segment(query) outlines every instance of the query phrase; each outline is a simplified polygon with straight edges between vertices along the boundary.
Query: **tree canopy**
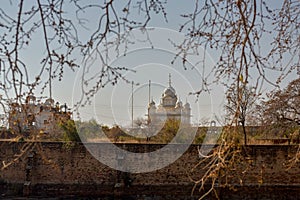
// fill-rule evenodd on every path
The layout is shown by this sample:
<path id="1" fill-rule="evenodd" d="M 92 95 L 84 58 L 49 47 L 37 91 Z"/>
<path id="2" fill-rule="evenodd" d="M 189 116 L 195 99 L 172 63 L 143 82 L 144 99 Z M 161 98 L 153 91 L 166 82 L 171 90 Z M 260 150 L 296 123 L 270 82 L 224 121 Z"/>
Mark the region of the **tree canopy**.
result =
<path id="1" fill-rule="evenodd" d="M 283 124 L 293 124 L 300 125 L 300 107 L 299 109 L 300 101 L 300 78 L 297 79 L 292 81 L 291 81 L 287 87 L 281 90 L 280 89 L 272 92 L 268 95 L 269 99 L 267 101 L 263 102 L 264 110 L 264 117 L 265 123 L 270 124 L 278 123 Z"/>
<path id="2" fill-rule="evenodd" d="M 267 100 L 261 102 L 260 109 L 263 125 L 268 133 L 269 137 L 286 137 L 292 139 L 298 138 L 299 143 L 300 131 L 299 133 L 300 127 L 300 112 L 299 108 L 300 98 L 300 80 L 299 78 L 290 82 L 287 87 L 283 89 L 279 89 L 269 93 Z"/>
<path id="3" fill-rule="evenodd" d="M 227 101 L 228 101 L 225 108 L 227 113 L 227 121 L 229 121 L 229 123 L 233 123 L 233 119 L 236 119 L 236 125 L 241 125 L 243 130 L 244 138 L 244 142 L 245 146 L 247 144 L 247 140 L 246 125 L 249 125 L 249 120 L 252 116 L 252 113 L 256 111 L 254 110 L 257 99 L 257 96 L 254 88 L 250 88 L 245 85 L 242 85 L 237 91 L 233 85 L 233 87 L 228 89 L 227 94 Z"/>

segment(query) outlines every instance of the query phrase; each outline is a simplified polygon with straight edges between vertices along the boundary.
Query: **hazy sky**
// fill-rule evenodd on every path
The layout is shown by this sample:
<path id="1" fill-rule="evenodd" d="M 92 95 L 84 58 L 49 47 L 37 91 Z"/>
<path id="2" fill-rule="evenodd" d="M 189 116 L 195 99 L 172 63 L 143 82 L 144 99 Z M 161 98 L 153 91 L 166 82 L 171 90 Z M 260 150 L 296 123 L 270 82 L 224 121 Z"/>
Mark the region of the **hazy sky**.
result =
<path id="1" fill-rule="evenodd" d="M 221 86 L 217 86 L 209 93 L 204 93 L 198 98 L 188 93 L 198 91 L 201 84 L 201 72 L 192 62 L 187 65 L 188 69 L 184 70 L 181 59 L 176 60 L 172 65 L 171 63 L 177 51 L 168 42 L 168 38 L 177 41 L 183 40 L 183 36 L 174 30 L 163 28 L 155 28 L 148 31 L 154 48 L 144 43 L 138 43 L 132 47 L 125 56 L 121 56 L 111 61 L 111 65 L 116 66 L 124 66 L 135 71 L 134 73 L 130 71 L 125 73 L 125 77 L 134 82 L 133 94 L 134 104 L 133 108 L 134 114 L 134 118 L 144 118 L 147 113 L 147 107 L 149 98 L 154 100 L 158 104 L 165 88 L 168 87 L 169 77 L 170 73 L 172 85 L 175 89 L 178 97 L 184 104 L 187 100 L 191 104 L 192 110 L 192 123 L 203 117 L 211 117 L 215 114 L 222 112 L 222 107 L 224 90 Z M 83 118 L 95 117 L 99 121 L 105 124 L 114 124 L 131 125 L 132 84 L 123 81 L 115 86 L 109 86 L 98 92 L 94 100 L 94 104 L 88 108 L 82 109 L 81 113 Z M 132 33 L 137 40 L 141 39 L 145 36 L 138 31 Z M 214 61 L 212 57 L 206 60 L 207 68 L 212 68 Z M 94 70 L 90 70 L 92 75 L 98 70 L 96 65 Z M 149 95 L 149 80 L 151 81 L 150 97 Z M 73 95 L 76 98 L 76 89 Z M 75 83 L 80 84 L 76 80 Z"/>
<path id="2" fill-rule="evenodd" d="M 205 66 L 205 71 L 209 72 L 214 63 L 215 53 L 209 52 L 207 56 L 206 61 L 203 65 L 196 65 L 196 63 L 203 58 L 194 56 L 190 58 L 187 70 L 184 70 L 181 61 L 177 60 L 172 65 L 171 62 L 177 52 L 170 41 L 179 42 L 185 37 L 177 31 L 179 26 L 185 21 L 179 15 L 182 13 L 191 12 L 194 8 L 194 1 L 168 1 L 166 9 L 168 20 L 167 24 L 161 16 L 155 16 L 154 15 L 148 27 L 154 27 L 147 32 L 150 36 L 153 46 L 144 41 L 146 37 L 146 33 L 138 30 L 134 31 L 130 34 L 130 39 L 136 43 L 127 50 L 126 56 L 116 56 L 115 49 L 110 49 L 110 62 L 112 66 L 125 66 L 136 71 L 134 72 L 125 72 L 125 76 L 128 80 L 133 81 L 138 85 L 134 85 L 134 104 L 133 109 L 135 118 L 146 116 L 149 97 L 148 93 L 149 89 L 148 81 L 152 80 L 150 97 L 158 104 L 163 91 L 168 85 L 169 73 L 172 77 L 172 84 L 183 104 L 187 101 L 191 104 L 192 110 L 192 122 L 195 123 L 204 117 L 215 120 L 214 115 L 221 117 L 224 113 L 223 109 L 224 103 L 224 88 L 219 85 L 214 86 L 210 92 L 201 94 L 198 98 L 188 93 L 197 91 L 201 84 L 201 75 Z M 116 124 L 127 125 L 131 124 L 131 100 L 132 85 L 125 82 L 120 82 L 115 86 L 109 86 L 99 91 L 93 100 L 92 104 L 79 110 L 83 120 L 88 120 L 92 118 L 97 119 L 99 123 L 111 125 Z M 64 77 L 61 82 L 55 81 L 53 84 L 53 98 L 61 103 L 66 103 L 70 106 L 76 101 L 80 92 L 80 81 L 81 69 L 76 69 L 75 72 L 66 68 L 64 72 Z M 41 57 L 46 53 L 42 44 L 41 46 L 41 34 L 38 32 L 33 35 L 33 42 L 21 52 L 20 56 L 26 61 L 29 70 L 30 78 L 35 79 L 37 68 L 40 68 Z M 86 28 L 79 27 L 78 32 L 81 40 L 86 41 L 88 37 L 97 27 L 95 16 L 98 16 L 97 11 L 91 9 L 91 12 L 85 13 L 86 21 Z M 98 72 L 101 64 L 99 59 L 95 58 L 94 63 L 91 65 L 90 76 Z M 11 5 L 8 0 L 3 8 L 11 11 L 12 13 L 16 11 L 17 2 L 13 1 Z M 80 55 L 75 55 L 76 60 L 81 60 Z M 42 96 L 49 95 L 47 89 Z M 74 8 L 67 8 L 71 14 Z"/>

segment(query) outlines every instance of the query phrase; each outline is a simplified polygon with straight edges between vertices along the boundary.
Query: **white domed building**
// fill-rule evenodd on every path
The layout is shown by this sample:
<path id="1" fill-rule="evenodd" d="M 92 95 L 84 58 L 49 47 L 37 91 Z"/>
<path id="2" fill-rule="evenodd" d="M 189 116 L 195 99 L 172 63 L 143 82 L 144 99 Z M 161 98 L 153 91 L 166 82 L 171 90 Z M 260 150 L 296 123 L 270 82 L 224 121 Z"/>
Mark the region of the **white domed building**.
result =
<path id="1" fill-rule="evenodd" d="M 178 98 L 175 89 L 172 87 L 171 82 L 171 77 L 169 74 L 169 85 L 164 91 L 161 97 L 160 102 L 156 107 L 156 103 L 152 100 L 149 104 L 148 107 L 149 123 L 154 124 L 164 122 L 169 119 L 173 119 L 181 121 L 181 123 L 186 124 L 190 124 L 191 112 L 191 108 L 189 103 L 187 102 L 183 105 L 182 101 Z"/>
<path id="2" fill-rule="evenodd" d="M 67 108 L 66 104 L 59 106 L 58 101 L 55 105 L 55 101 L 51 98 L 46 99 L 44 103 L 35 101 L 37 99 L 32 93 L 26 97 L 25 103 L 21 105 L 15 102 L 10 104 L 9 107 L 10 107 L 8 119 L 9 125 L 9 129 L 14 133 L 22 133 L 36 131 L 42 134 L 42 136 L 56 138 L 61 137 L 63 133 L 62 129 L 59 125 L 59 123 L 64 123 L 71 119 L 72 114 Z"/>

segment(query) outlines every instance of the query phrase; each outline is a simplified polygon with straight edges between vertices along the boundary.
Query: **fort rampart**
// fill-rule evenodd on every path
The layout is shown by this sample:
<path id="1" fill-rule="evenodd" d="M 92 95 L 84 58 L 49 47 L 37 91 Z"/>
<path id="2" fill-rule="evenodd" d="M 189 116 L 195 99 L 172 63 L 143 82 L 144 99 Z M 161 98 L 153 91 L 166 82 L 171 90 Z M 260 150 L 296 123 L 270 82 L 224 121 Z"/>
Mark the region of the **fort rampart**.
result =
<path id="1" fill-rule="evenodd" d="M 46 197 L 53 196 L 63 196 L 102 197 L 106 199 L 144 199 L 148 198 L 165 199 L 196 199 L 200 194 L 197 188 L 191 195 L 194 184 L 191 179 L 200 179 L 206 171 L 202 168 L 205 163 L 192 170 L 200 160 L 197 149 L 197 145 L 193 145 L 176 161 L 168 166 L 156 171 L 145 173 L 126 173 L 112 169 L 101 163 L 90 154 L 83 145 L 79 143 L 73 147 L 66 148 L 63 143 L 58 142 L 30 143 L 30 148 L 16 161 L 1 172 L 0 183 L 2 197 L 17 196 L 42 196 Z M 247 157 L 236 164 L 235 168 L 228 170 L 227 181 L 233 187 L 217 187 L 217 193 L 224 199 L 228 198 L 232 199 L 236 198 L 295 199 L 300 198 L 300 166 L 299 162 L 289 166 L 289 160 L 295 156 L 298 146 L 280 145 L 252 145 L 247 147 Z M 22 154 L 22 149 L 26 143 L 20 142 L 0 142 L 0 156 L 2 166 Z M 135 152 L 149 152 L 162 147 L 162 144 L 118 144 L 124 149 Z M 103 143 L 85 145 L 108 145 Z M 134 160 L 127 160 L 123 158 L 125 162 L 134 162 Z"/>

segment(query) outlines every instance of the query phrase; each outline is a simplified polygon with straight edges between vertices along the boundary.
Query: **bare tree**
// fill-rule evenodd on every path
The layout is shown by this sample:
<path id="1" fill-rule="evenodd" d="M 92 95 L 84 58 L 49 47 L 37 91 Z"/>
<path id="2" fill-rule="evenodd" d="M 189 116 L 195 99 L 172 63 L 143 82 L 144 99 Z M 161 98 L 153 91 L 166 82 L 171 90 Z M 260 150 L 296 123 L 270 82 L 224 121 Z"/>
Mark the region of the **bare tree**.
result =
<path id="1" fill-rule="evenodd" d="M 51 99 L 53 81 L 60 81 L 64 76 L 67 68 L 73 69 L 82 67 L 81 86 L 82 94 L 75 107 L 86 104 L 102 88 L 109 84 L 117 84 L 119 80 L 127 80 L 122 73 L 128 69 L 123 66 L 110 66 L 108 61 L 110 57 L 108 49 L 114 48 L 117 54 L 126 54 L 130 42 L 129 32 L 134 29 L 140 29 L 147 32 L 147 26 L 154 15 L 160 15 L 166 22 L 168 16 L 166 10 L 167 2 L 162 0 L 129 0 L 122 4 L 117 1 L 112 0 L 93 3 L 83 0 L 62 1 L 64 0 L 30 1 L 19 0 L 18 5 L 8 9 L 0 8 L 0 76 L 1 106 L 11 101 L 21 102 L 26 95 L 40 87 L 43 91 L 47 88 Z M 242 97 L 245 85 L 253 81 L 256 90 L 260 90 L 264 83 L 278 87 L 281 82 L 292 74 L 300 73 L 300 2 L 296 0 L 285 0 L 273 7 L 274 2 L 262 0 L 254 0 L 218 1 L 208 0 L 200 1 L 196 0 L 194 8 L 190 13 L 180 13 L 185 21 L 178 29 L 186 35 L 186 39 L 179 44 L 175 41 L 171 41 L 178 51 L 174 59 L 181 59 L 184 66 L 189 60 L 190 56 L 199 55 L 200 49 L 204 48 L 203 54 L 197 64 L 202 70 L 203 83 L 195 94 L 199 95 L 202 91 L 208 91 L 211 84 L 218 82 L 223 84 L 228 88 L 238 97 Z M 220 143 L 206 159 L 211 159 L 211 166 L 205 175 L 196 183 L 204 183 L 212 178 L 212 192 L 220 171 L 231 168 L 238 157 L 233 155 L 240 155 L 240 151 L 230 135 L 232 131 L 224 131 Z M 32 43 L 36 34 L 42 35 L 41 51 L 45 53 L 35 71 L 36 74 L 29 74 L 29 67 L 22 55 L 27 47 Z M 96 10 L 97 25 L 90 35 L 82 37 L 78 34 L 80 29 L 86 29 L 88 21 L 87 13 L 92 10 Z M 214 51 L 217 61 L 212 70 L 207 69 L 205 63 L 208 53 Z M 100 69 L 90 77 L 86 75 L 91 70 L 90 65 L 96 57 L 101 59 Z M 237 124 L 241 113 L 242 98 L 237 98 L 233 123 Z M 76 59 L 79 54 L 81 59 Z M 14 1 L 8 1 L 13 5 Z"/>
<path id="2" fill-rule="evenodd" d="M 285 89 L 272 92 L 268 95 L 269 99 L 267 101 L 263 102 L 263 106 L 265 107 L 264 112 L 265 110 L 264 115 L 265 123 L 271 124 L 276 123 L 285 123 L 289 124 L 290 123 L 300 125 L 300 110 L 299 106 L 300 102 L 300 80 L 298 77 L 298 79 L 291 81 L 287 87 Z"/>
<path id="3" fill-rule="evenodd" d="M 63 78 L 66 68 L 74 69 L 82 67 L 82 95 L 75 107 L 90 102 L 91 97 L 108 84 L 115 84 L 121 79 L 126 80 L 122 71 L 130 70 L 123 66 L 110 66 L 108 61 L 110 57 L 108 53 L 108 48 L 114 48 L 118 54 L 126 54 L 130 42 L 129 32 L 134 29 L 140 29 L 147 31 L 147 26 L 154 15 L 159 15 L 167 22 L 167 10 L 168 2 L 160 0 L 130 0 L 124 3 L 118 3 L 113 0 L 93 3 L 80 0 L 73 0 L 69 2 L 58 0 L 43 2 L 39 0 L 27 2 L 21 0 L 18 5 L 13 6 L 9 10 L 1 9 L 0 23 L 2 31 L 0 36 L 1 76 L 0 88 L 9 100 L 19 101 L 26 93 L 34 91 L 38 86 L 43 90 L 48 89 L 48 95 L 52 98 L 52 82 Z M 237 94 L 241 84 L 239 77 L 243 75 L 245 82 L 254 81 L 257 89 L 265 82 L 277 85 L 290 74 L 299 71 L 299 1 L 285 1 L 273 8 L 265 0 L 214 1 L 206 0 L 204 1 L 195 1 L 194 10 L 189 13 L 182 13 L 181 17 L 186 20 L 178 29 L 186 35 L 184 42 L 180 44 L 172 41 L 178 52 L 174 59 L 182 59 L 184 66 L 188 60 L 190 55 L 198 55 L 200 48 L 205 48 L 204 54 L 198 64 L 202 69 L 203 84 L 199 86 L 198 94 L 209 89 L 210 85 L 218 81 L 229 87 L 234 82 Z M 36 34 L 42 34 L 42 41 L 41 48 L 45 53 L 36 69 L 36 74 L 28 74 L 28 66 L 22 56 L 25 48 L 31 44 Z M 83 37 L 79 34 L 80 30 L 87 29 L 89 21 L 87 13 L 96 10 L 97 25 L 90 35 Z M 211 71 L 206 69 L 205 62 L 208 53 L 213 51 L 218 59 L 216 64 Z M 96 57 L 101 59 L 100 69 L 91 76 L 87 76 L 90 69 L 90 64 Z M 278 72 L 276 81 L 267 75 L 269 70 Z M 272 38 L 270 42 L 266 44 L 266 38 Z M 16 9 L 14 14 L 10 10 Z M 82 59 L 77 59 L 79 54 Z M 13 97 L 11 91 L 15 92 Z"/>
<path id="4" fill-rule="evenodd" d="M 300 26 L 300 2 L 291 0 L 283 1 L 277 7 L 273 7 L 268 1 L 258 0 L 218 1 L 206 0 L 204 1 L 196 1 L 194 11 L 190 13 L 186 13 L 182 15 L 187 21 L 178 29 L 186 34 L 187 38 L 182 44 L 175 45 L 179 50 L 175 59 L 182 57 L 184 63 L 188 60 L 191 55 L 196 55 L 204 52 L 199 63 L 203 69 L 203 83 L 196 95 L 206 91 L 209 86 L 215 82 L 223 83 L 226 88 L 232 88 L 236 97 L 243 97 L 243 91 L 241 89 L 250 83 L 254 85 L 255 93 L 260 93 L 265 83 L 278 88 L 282 81 L 291 75 L 299 74 L 300 48 L 299 28 Z M 214 186 L 227 170 L 235 167 L 236 163 L 239 163 L 243 156 L 242 151 L 235 140 L 234 132 L 237 132 L 229 127 L 224 127 L 219 144 L 211 153 L 200 161 L 199 165 L 206 162 L 211 163 L 207 168 L 207 173 L 202 177 L 195 178 L 195 188 L 200 185 L 199 190 L 204 188 L 205 183 L 210 182 L 212 186 L 209 191 L 204 194 L 201 199 L 206 197 L 211 191 L 218 195 Z M 215 58 L 218 60 L 211 71 L 206 69 L 205 61 L 210 51 L 217 51 Z M 242 98 L 237 98 L 234 114 L 232 120 L 232 124 L 237 124 L 241 115 Z M 218 183 L 219 186 L 229 186 L 225 183 Z M 200 50 L 204 47 L 204 51 Z"/>
<path id="5" fill-rule="evenodd" d="M 251 118 L 251 114 L 255 108 L 255 104 L 257 99 L 257 95 L 255 93 L 255 88 L 251 88 L 247 87 L 244 83 L 244 85 L 240 87 L 238 91 L 239 91 L 237 95 L 235 88 L 236 87 L 229 88 L 227 92 L 227 99 L 228 101 L 225 109 L 226 109 L 228 117 L 230 122 L 234 119 L 238 118 L 238 124 L 234 124 L 237 126 L 241 124 L 243 132 L 244 138 L 244 144 L 247 145 L 247 138 L 246 127 L 248 120 L 248 118 Z"/>
<path id="6" fill-rule="evenodd" d="M 196 1 L 194 12 L 182 16 L 187 19 L 186 23 L 181 26 L 180 30 L 185 33 L 188 37 L 182 44 L 178 45 L 179 53 L 177 53 L 187 60 L 190 54 L 197 54 L 201 48 L 205 48 L 204 54 L 214 50 L 218 50 L 219 54 L 217 58 L 217 62 L 211 73 L 206 72 L 207 76 L 204 76 L 204 83 L 208 84 L 208 76 L 212 75 L 216 77 L 215 81 L 221 81 L 226 85 L 230 84 L 231 78 L 235 83 L 237 89 L 241 83 L 239 78 L 242 74 L 244 81 L 248 82 L 250 78 L 256 80 L 256 85 L 260 86 L 264 81 L 274 85 L 278 84 L 289 74 L 299 70 L 299 28 L 299 1 L 283 1 L 278 8 L 274 8 L 264 0 L 213 1 L 207 0 L 204 1 Z M 276 80 L 267 74 L 270 69 L 276 71 L 280 72 Z M 202 58 L 206 58 L 205 54 Z"/>
<path id="7" fill-rule="evenodd" d="M 152 15 L 159 15 L 166 20 L 165 1 L 151 1 L 137 0 L 118 3 L 113 0 L 100 2 L 96 1 L 74 0 L 67 1 L 61 0 L 53 0 L 43 1 L 39 0 L 31 1 L 19 0 L 21 1 L 4 1 L 0 9 L 0 102 L 3 112 L 8 113 L 11 108 L 9 106 L 14 105 L 23 106 L 22 111 L 27 112 L 26 108 L 23 105 L 26 96 L 39 92 L 45 96 L 52 98 L 53 94 L 52 90 L 54 81 L 60 82 L 66 74 L 66 71 L 74 71 L 78 68 L 82 68 L 81 81 L 81 96 L 74 106 L 74 108 L 87 104 L 94 95 L 102 88 L 109 84 L 115 85 L 121 79 L 127 81 L 122 72 L 129 70 L 123 66 L 109 66 L 109 62 L 108 48 L 115 48 L 118 54 L 125 54 L 127 46 L 130 43 L 129 32 L 134 29 L 141 29 L 146 31 L 146 27 L 151 19 Z M 38 47 L 41 53 L 41 57 L 34 56 L 32 59 L 38 59 L 39 66 L 31 66 L 27 59 L 24 58 L 38 38 Z M 4 169 L 23 156 L 29 151 L 39 145 L 32 142 L 27 142 L 19 154 L 18 152 L 15 159 L 7 165 L 3 160 L 3 165 L 0 169 Z M 99 69 L 92 77 L 87 76 L 90 69 L 90 64 L 94 62 L 96 58 L 100 58 Z M 80 31 L 89 30 L 88 24 L 92 21 L 95 25 L 90 31 L 89 35 L 80 35 Z M 91 11 L 95 14 L 91 20 L 89 15 Z M 121 45 L 125 52 L 118 49 Z M 26 118 L 27 113 L 23 114 Z"/>
<path id="8" fill-rule="evenodd" d="M 268 99 L 262 102 L 263 111 L 263 118 L 264 122 L 269 128 L 269 133 L 273 128 L 281 130 L 276 130 L 287 137 L 291 137 L 294 133 L 296 137 L 299 138 L 300 114 L 300 110 L 299 106 L 300 102 L 300 80 L 299 78 L 290 82 L 287 87 L 281 90 L 279 89 L 268 94 Z"/>
<path id="9" fill-rule="evenodd" d="M 7 10 L 3 8 L 0 9 L 0 55 L 1 59 L 0 72 L 1 77 L 0 84 L 0 89 L 7 99 L 18 102 L 30 92 L 34 92 L 40 86 L 43 94 L 45 89 L 48 89 L 48 96 L 52 98 L 52 82 L 55 80 L 61 81 L 67 68 L 74 70 L 79 67 L 83 67 L 82 80 L 82 96 L 77 105 L 86 103 L 100 88 L 104 87 L 108 84 L 116 84 L 119 79 L 125 79 L 121 71 L 129 70 L 122 66 L 118 67 L 109 66 L 108 61 L 109 57 L 107 48 L 114 47 L 118 53 L 120 45 L 126 46 L 129 42 L 128 33 L 131 29 L 145 28 L 150 20 L 153 14 L 161 14 L 166 20 L 166 13 L 164 7 L 165 2 L 161 1 L 130 1 L 118 4 L 114 0 L 94 3 L 78 0 L 72 0 L 68 2 L 61 0 L 42 1 L 38 0 L 28 2 L 21 0 L 16 6 L 14 1 L 6 6 Z M 40 66 L 36 66 L 34 74 L 29 74 L 28 69 L 34 66 L 28 66 L 23 57 L 24 50 L 33 43 L 38 34 L 42 36 L 40 45 L 41 51 L 45 53 L 40 61 Z M 87 15 L 91 10 L 98 16 L 93 16 L 96 21 L 97 26 L 91 34 L 83 38 L 78 31 L 88 29 L 87 25 L 90 21 Z M 101 59 L 100 70 L 91 77 L 85 77 L 86 74 L 89 69 L 89 65 L 96 57 Z M 133 19 L 130 13 L 135 13 Z M 77 59 L 79 54 L 82 59 Z"/>

